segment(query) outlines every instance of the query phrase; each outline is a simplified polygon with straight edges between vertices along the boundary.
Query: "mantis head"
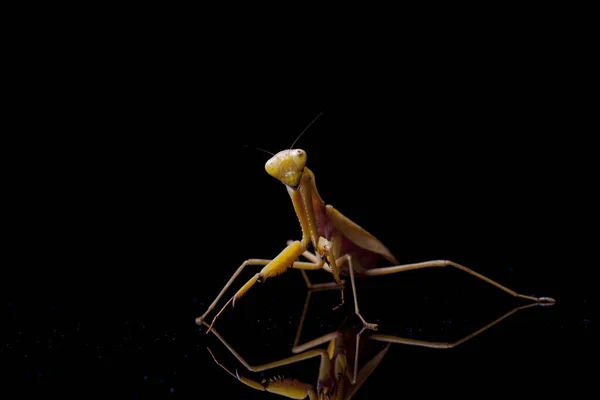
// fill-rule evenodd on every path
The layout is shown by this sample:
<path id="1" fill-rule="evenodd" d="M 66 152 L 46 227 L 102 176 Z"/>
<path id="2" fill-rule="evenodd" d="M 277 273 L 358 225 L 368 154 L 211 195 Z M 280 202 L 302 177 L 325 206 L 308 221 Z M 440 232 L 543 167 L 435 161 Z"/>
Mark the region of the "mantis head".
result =
<path id="1" fill-rule="evenodd" d="M 268 174 L 272 176 L 291 188 L 296 189 L 300 182 L 307 159 L 307 155 L 305 151 L 300 149 L 291 149 L 287 150 L 284 150 L 276 154 L 265 163 L 265 168 Z"/>

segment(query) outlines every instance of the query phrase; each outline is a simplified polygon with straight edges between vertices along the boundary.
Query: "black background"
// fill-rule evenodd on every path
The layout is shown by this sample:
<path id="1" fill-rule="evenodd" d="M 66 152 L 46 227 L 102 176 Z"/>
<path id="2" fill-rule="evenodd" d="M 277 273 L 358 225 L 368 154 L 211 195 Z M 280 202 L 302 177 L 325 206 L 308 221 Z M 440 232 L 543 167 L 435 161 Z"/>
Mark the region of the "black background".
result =
<path id="1" fill-rule="evenodd" d="M 247 258 L 272 258 L 301 233 L 285 188 L 263 171 L 268 155 L 251 147 L 275 152 L 289 147 L 312 119 L 324 112 L 295 145 L 306 150 L 322 198 L 382 240 L 402 263 L 442 258 L 454 260 L 523 293 L 557 298 L 556 306 L 525 309 L 455 349 L 441 351 L 395 344 L 355 398 L 400 397 L 415 390 L 422 396 L 450 394 L 477 398 L 488 393 L 543 395 L 565 388 L 578 397 L 589 389 L 589 370 L 583 364 L 591 356 L 593 285 L 590 272 L 598 261 L 583 254 L 594 246 L 591 167 L 591 144 L 582 120 L 590 109 L 581 98 L 586 63 L 577 49 L 558 45 L 553 35 L 534 41 L 469 34 L 451 39 L 438 37 L 409 49 L 399 43 L 389 60 L 374 49 L 347 54 L 348 63 L 333 67 L 331 54 L 298 48 L 291 57 L 265 61 L 271 50 L 257 53 L 250 42 L 214 50 L 206 38 L 194 47 L 143 35 L 117 39 L 100 51 L 106 37 L 84 39 L 85 46 L 36 37 L 32 58 L 16 58 L 13 103 L 17 123 L 10 128 L 17 140 L 4 148 L 11 160 L 4 173 L 12 218 L 3 286 L 7 301 L 9 388 L 25 398 L 37 395 L 122 398 L 206 398 L 210 389 L 228 397 L 277 398 L 241 385 L 213 362 L 206 346 L 229 368 L 261 381 L 263 375 L 250 373 L 215 339 L 194 324 L 238 266 Z M 523 303 L 465 274 L 450 269 L 417 271 L 360 282 L 358 289 L 362 313 L 385 333 L 425 340 L 456 341 Z M 223 314 L 216 328 L 253 365 L 288 357 L 307 292 L 299 274 L 293 271 L 257 286 L 233 309 Z M 331 312 L 338 301 L 338 292 L 315 293 L 303 337 L 308 340 L 336 329 L 347 314 L 349 327 L 358 324 L 350 306 Z M 272 372 L 316 383 L 318 362 L 314 360 Z M 236 288 L 253 274 L 245 271 Z"/>

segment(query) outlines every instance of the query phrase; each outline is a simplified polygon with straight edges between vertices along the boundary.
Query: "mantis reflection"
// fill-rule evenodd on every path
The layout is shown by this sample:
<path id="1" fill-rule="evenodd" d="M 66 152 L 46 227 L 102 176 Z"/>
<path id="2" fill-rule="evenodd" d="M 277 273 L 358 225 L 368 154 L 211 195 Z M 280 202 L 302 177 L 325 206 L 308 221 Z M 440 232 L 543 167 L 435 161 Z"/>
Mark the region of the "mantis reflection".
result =
<path id="1" fill-rule="evenodd" d="M 295 399 L 351 399 L 382 361 L 393 343 L 439 349 L 451 349 L 466 342 L 504 320 L 520 310 L 536 306 L 535 303 L 516 307 L 484 326 L 458 340 L 451 342 L 437 342 L 377 333 L 363 326 L 359 331 L 351 327 L 334 331 L 303 343 L 299 343 L 312 293 L 320 289 L 308 291 L 302 314 L 293 345 L 292 351 L 295 355 L 265 364 L 251 365 L 235 350 L 214 327 L 211 331 L 214 335 L 243 366 L 251 373 L 267 371 L 313 358 L 320 358 L 318 378 L 316 385 L 291 378 L 276 377 L 259 381 L 243 375 L 236 368 L 234 372 L 225 366 L 217 359 L 212 351 L 208 349 L 215 362 L 235 379 L 256 390 L 268 392 Z M 379 342 L 379 347 L 368 361 L 359 363 L 361 350 L 368 341 Z M 207 329 L 209 324 L 202 322 Z"/>

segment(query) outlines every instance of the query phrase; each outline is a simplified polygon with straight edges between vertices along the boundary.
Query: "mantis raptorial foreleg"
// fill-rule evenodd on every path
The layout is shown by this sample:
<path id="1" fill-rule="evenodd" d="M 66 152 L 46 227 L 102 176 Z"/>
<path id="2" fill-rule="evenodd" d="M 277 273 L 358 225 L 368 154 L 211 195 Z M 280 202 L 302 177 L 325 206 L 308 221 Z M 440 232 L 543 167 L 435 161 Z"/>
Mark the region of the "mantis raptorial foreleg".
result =
<path id="1" fill-rule="evenodd" d="M 260 259 L 249 259 L 244 261 L 240 267 L 236 271 L 232 276 L 212 303 L 204 314 L 196 319 L 196 324 L 200 325 L 206 317 L 214 308 L 218 302 L 222 297 L 227 290 L 232 284 L 233 282 L 241 273 L 247 266 L 263 266 L 268 264 L 272 260 Z"/>
<path id="2" fill-rule="evenodd" d="M 324 269 L 329 270 L 329 266 L 321 262 L 313 263 L 296 261 L 298 257 L 306 251 L 306 244 L 299 241 L 294 241 L 287 246 L 278 256 L 264 264 L 265 260 L 258 260 L 254 265 L 264 265 L 261 271 L 253 277 L 237 291 L 235 295 L 226 303 L 213 319 L 211 324 L 207 333 L 211 330 L 216 320 L 229 304 L 234 304 L 238 300 L 256 283 L 278 275 L 284 273 L 287 269 L 292 268 L 303 270 L 313 270 Z M 208 310 L 203 316 L 196 319 L 196 324 L 201 324 L 208 313 L 216 304 L 220 298 L 246 265 L 251 265 L 245 262 L 232 277 L 223 289 L 217 298 L 211 305 Z"/>
<path id="3" fill-rule="evenodd" d="M 340 289 L 340 285 L 335 282 L 312 284 L 306 272 L 306 270 L 302 269 L 300 271 L 306 283 L 309 290 L 313 290 L 315 291 L 319 290 Z M 313 253 L 309 251 L 306 251 L 301 255 L 313 263 L 318 264 L 318 257 Z M 324 271 L 332 272 L 330 267 L 326 262 L 323 266 Z M 287 243 L 288 247 L 293 241 L 289 240 L 288 239 Z M 346 282 L 342 279 L 341 281 L 342 285 Z"/>
<path id="4" fill-rule="evenodd" d="M 235 280 L 247 266 L 265 266 L 273 260 L 261 259 L 248 259 L 241 265 L 226 284 L 218 295 L 208 308 L 206 312 L 201 316 L 196 318 L 196 322 L 199 326 L 209 313 L 214 309 L 216 305 Z M 303 262 L 297 261 L 292 264 L 290 268 L 300 269 L 303 273 L 305 269 L 306 270 L 321 269 L 315 263 L 309 262 Z"/>

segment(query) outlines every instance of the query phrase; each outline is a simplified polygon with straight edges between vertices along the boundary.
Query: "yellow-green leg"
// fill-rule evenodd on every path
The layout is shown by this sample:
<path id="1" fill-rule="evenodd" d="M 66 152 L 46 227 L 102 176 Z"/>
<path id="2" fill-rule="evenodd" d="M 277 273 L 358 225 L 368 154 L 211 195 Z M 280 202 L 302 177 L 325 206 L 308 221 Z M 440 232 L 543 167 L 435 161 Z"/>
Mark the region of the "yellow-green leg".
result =
<path id="1" fill-rule="evenodd" d="M 213 310 L 216 305 L 225 293 L 235 280 L 247 266 L 263 266 L 268 264 L 272 260 L 260 259 L 249 259 L 244 261 L 240 267 L 236 271 L 230 279 L 224 286 L 221 291 L 202 316 L 196 318 L 196 324 L 201 325 L 204 320 L 209 313 Z"/>
<path id="2" fill-rule="evenodd" d="M 521 298 L 533 301 L 537 304 L 542 305 L 551 305 L 555 303 L 555 299 L 548 297 L 536 297 L 520 294 L 479 273 L 457 263 L 447 260 L 434 260 L 423 262 L 374 269 L 372 269 L 365 272 L 365 276 L 378 276 L 431 267 L 445 267 L 450 266 L 456 268 L 480 279 L 494 286 L 515 297 Z"/>
<path id="3" fill-rule="evenodd" d="M 360 318 L 363 323 L 364 327 L 371 330 L 377 330 L 379 325 L 367 322 L 360 313 L 358 303 L 356 291 L 355 279 L 354 275 L 352 258 L 350 255 L 346 255 L 342 257 L 341 256 L 340 260 L 344 259 L 348 264 L 349 274 L 351 279 L 351 283 L 353 294 L 355 310 L 356 315 Z"/>
<path id="4" fill-rule="evenodd" d="M 541 305 L 543 306 L 555 304 L 555 299 L 548 297 L 536 297 L 520 294 L 510 289 L 487 277 L 457 263 L 446 260 L 436 260 L 417 263 L 386 267 L 368 270 L 364 272 L 364 276 L 378 276 L 432 267 L 442 267 L 451 266 L 478 278 L 504 291 L 512 296 L 529 300 L 534 301 L 536 305 Z M 358 306 L 352 261 L 352 258 L 349 254 L 339 259 L 347 258 L 353 293 L 356 313 L 368 329 L 377 330 L 378 326 L 367 322 L 360 314 Z"/>

